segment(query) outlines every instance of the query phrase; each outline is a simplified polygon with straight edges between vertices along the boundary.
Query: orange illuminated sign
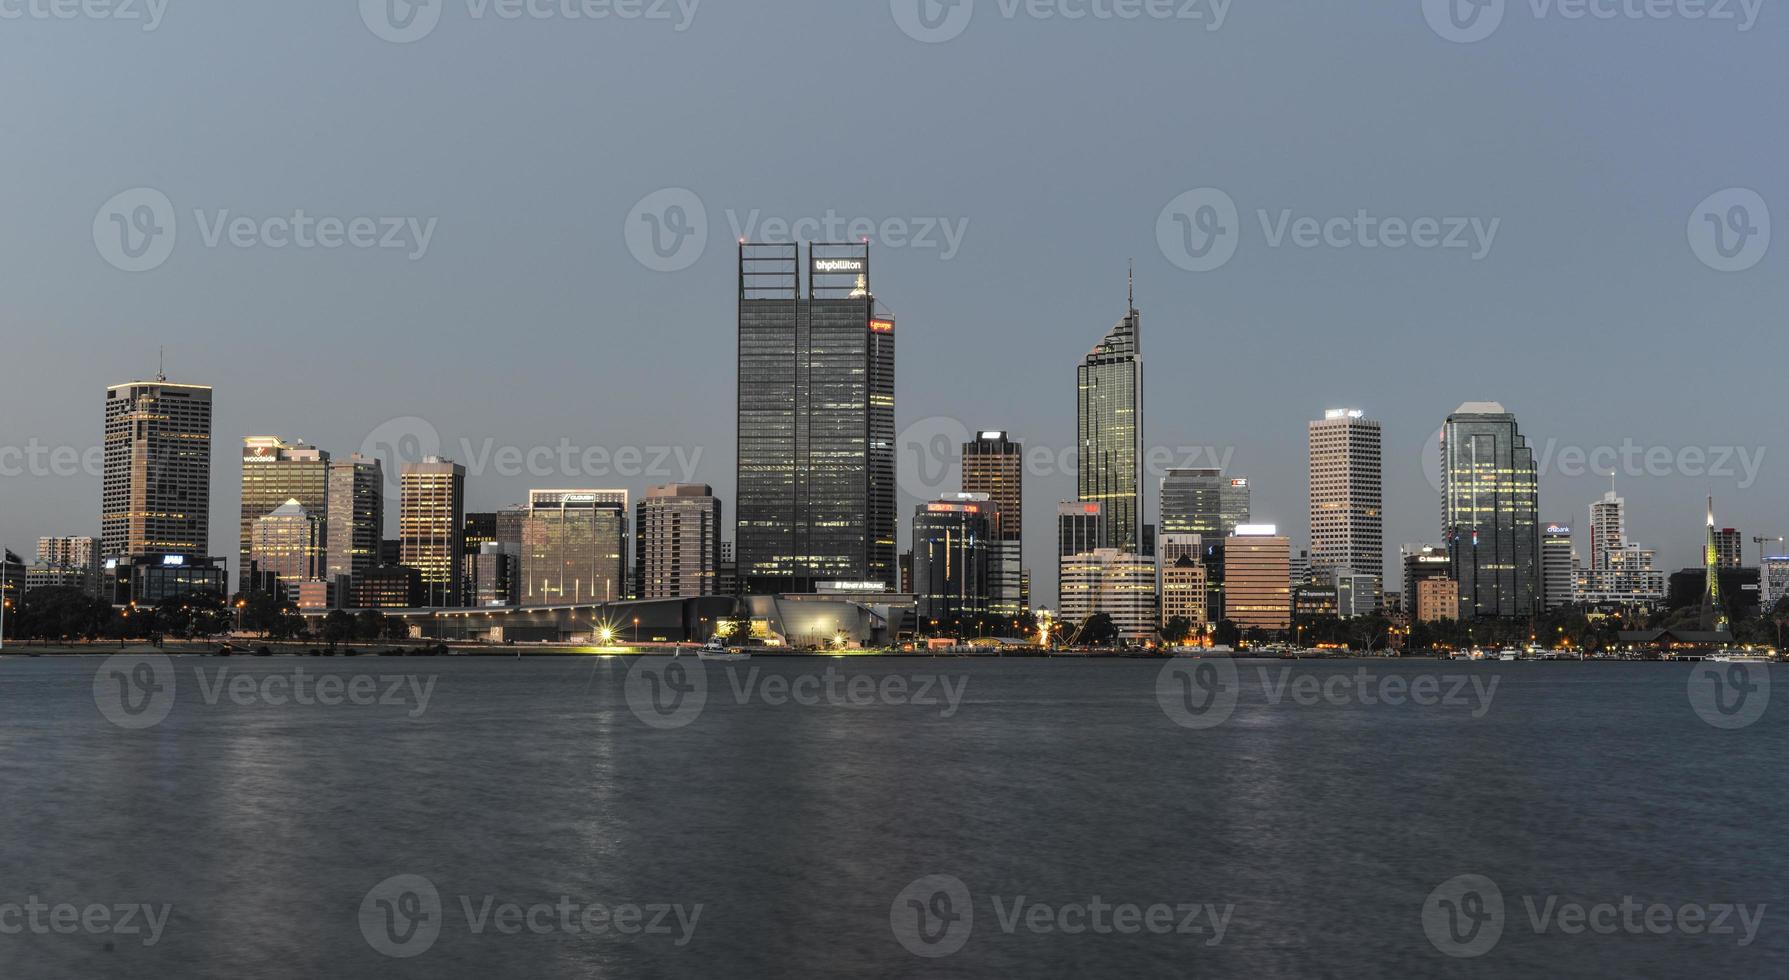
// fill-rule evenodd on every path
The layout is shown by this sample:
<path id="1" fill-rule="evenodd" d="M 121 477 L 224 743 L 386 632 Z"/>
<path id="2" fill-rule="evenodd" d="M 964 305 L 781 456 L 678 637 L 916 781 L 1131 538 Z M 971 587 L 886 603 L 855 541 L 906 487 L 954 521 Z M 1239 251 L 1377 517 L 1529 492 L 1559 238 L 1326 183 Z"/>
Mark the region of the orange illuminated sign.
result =
<path id="1" fill-rule="evenodd" d="M 887 320 L 872 320 L 870 323 L 870 328 L 873 332 L 884 333 L 893 333 L 895 325 L 893 321 Z"/>

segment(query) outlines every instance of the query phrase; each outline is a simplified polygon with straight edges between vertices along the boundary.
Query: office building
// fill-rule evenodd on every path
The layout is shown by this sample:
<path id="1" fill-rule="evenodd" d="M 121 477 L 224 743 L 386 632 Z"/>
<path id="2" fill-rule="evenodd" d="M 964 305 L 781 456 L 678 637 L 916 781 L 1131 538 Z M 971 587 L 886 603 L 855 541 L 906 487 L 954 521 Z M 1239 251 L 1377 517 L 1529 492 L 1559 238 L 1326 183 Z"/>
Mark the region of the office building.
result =
<path id="1" fill-rule="evenodd" d="M 987 494 L 961 494 L 918 505 L 912 523 L 913 585 L 921 634 L 977 631 L 984 626 L 992 613 L 994 537 L 1001 515 Z"/>
<path id="2" fill-rule="evenodd" d="M 423 605 L 431 608 L 454 607 L 461 604 L 462 533 L 464 517 L 465 468 L 449 459 L 429 456 L 419 463 L 403 463 L 400 474 L 400 509 L 399 518 L 400 564 L 417 570 L 421 580 Z"/>
<path id="3" fill-rule="evenodd" d="M 421 608 L 428 605 L 428 592 L 418 569 L 401 565 L 384 565 L 367 569 L 354 575 L 350 580 L 350 595 L 345 606 L 355 609 L 402 609 Z"/>
<path id="4" fill-rule="evenodd" d="M 1183 619 L 1192 624 L 1195 636 L 1204 633 L 1208 622 L 1207 609 L 1207 571 L 1196 555 L 1184 553 L 1165 563 L 1161 570 L 1160 599 L 1161 603 L 1160 622 L 1165 626 L 1177 619 Z"/>
<path id="5" fill-rule="evenodd" d="M 1544 527 L 1541 544 L 1542 586 L 1543 610 L 1550 611 L 1578 602 L 1578 564 L 1573 541 L 1573 527 L 1562 523 L 1553 523 Z M 1596 525 L 1595 505 L 1593 505 L 1592 525 Z M 1597 534 L 1593 529 L 1593 546 Z"/>
<path id="6" fill-rule="evenodd" d="M 972 494 L 986 494 L 993 505 L 998 519 L 989 547 L 992 582 L 991 610 L 994 615 L 1010 619 L 1022 616 L 1029 607 L 1028 576 L 1023 566 L 1023 447 L 1003 431 L 985 430 L 963 446 L 963 491 Z"/>
<path id="7" fill-rule="evenodd" d="M 514 545 L 496 541 L 487 541 L 480 545 L 479 553 L 470 557 L 471 575 L 470 589 L 471 605 L 481 607 L 513 606 L 519 604 L 520 556 Z"/>
<path id="8" fill-rule="evenodd" d="M 1450 578 L 1426 578 L 1419 581 L 1416 587 L 1414 616 L 1419 623 L 1428 623 L 1457 620 L 1460 609 L 1458 587 Z"/>
<path id="9" fill-rule="evenodd" d="M 1496 402 L 1468 402 L 1448 417 L 1441 433 L 1443 518 L 1442 529 L 1449 546 L 1451 578 L 1459 585 L 1463 618 L 1501 617 L 1522 618 L 1535 614 L 1541 602 L 1539 553 L 1538 482 L 1534 456 L 1513 415 Z"/>
<path id="10" fill-rule="evenodd" d="M 42 569 L 42 579 L 46 583 L 54 579 L 54 584 L 78 589 L 96 597 L 108 594 L 102 587 L 101 566 L 103 559 L 100 542 L 97 538 L 85 536 L 53 536 L 39 538 L 36 557 L 36 569 Z"/>
<path id="11" fill-rule="evenodd" d="M 309 515 L 318 519 L 326 544 L 330 457 L 328 453 L 302 442 L 288 443 L 275 436 L 253 436 L 243 439 L 242 453 L 239 558 L 238 562 L 239 588 L 247 590 L 253 529 L 257 520 L 295 500 Z"/>
<path id="12" fill-rule="evenodd" d="M 1353 618 L 1373 615 L 1383 609 L 1383 593 L 1382 582 L 1379 576 L 1357 572 L 1339 571 L 1332 575 L 1337 598 L 1337 614 L 1343 618 Z"/>
<path id="13" fill-rule="evenodd" d="M 114 385 L 106 390 L 101 536 L 104 557 L 128 559 L 150 555 L 176 555 L 199 559 L 208 556 L 210 471 L 212 427 L 212 389 L 206 386 L 179 384 L 160 379 Z"/>
<path id="14" fill-rule="evenodd" d="M 271 576 L 281 598 L 296 601 L 299 583 L 321 580 L 324 570 L 323 523 L 321 516 L 311 513 L 296 498 L 289 501 L 252 522 L 248 558 L 243 582 L 260 582 L 259 576 Z"/>
<path id="15" fill-rule="evenodd" d="M 1384 573 L 1383 436 L 1380 423 L 1367 419 L 1360 410 L 1342 409 L 1327 411 L 1324 419 L 1308 423 L 1309 510 L 1311 542 L 1309 568 L 1321 572 L 1352 571 L 1382 579 Z"/>
<path id="16" fill-rule="evenodd" d="M 1270 525 L 1242 525 L 1224 544 L 1224 617 L 1245 630 L 1283 631 L 1291 628 L 1290 541 Z"/>
<path id="17" fill-rule="evenodd" d="M 1140 314 L 1134 306 L 1134 288 L 1126 314 L 1086 357 L 1077 369 L 1078 500 L 1104 506 L 1106 539 L 1101 546 L 1129 554 L 1140 554 L 1143 546 L 1143 496 L 1144 431 L 1142 410 L 1144 405 L 1143 366 L 1140 350 Z"/>
<path id="18" fill-rule="evenodd" d="M 1058 557 L 1090 552 L 1098 549 L 1105 537 L 1103 505 L 1096 503 L 1072 502 L 1060 502 L 1058 508 Z"/>
<path id="19" fill-rule="evenodd" d="M 1715 544 L 1718 567 L 1725 569 L 1738 569 L 1744 567 L 1743 546 L 1743 537 L 1739 530 L 1732 528 L 1725 528 L 1717 531 L 1715 537 Z"/>
<path id="20" fill-rule="evenodd" d="M 649 488 L 637 508 L 635 539 L 639 580 L 636 590 L 639 598 L 654 599 L 717 595 L 721 548 L 722 504 L 706 484 L 673 484 Z"/>
<path id="21" fill-rule="evenodd" d="M 531 490 L 529 516 L 523 524 L 521 605 L 548 606 L 616 602 L 628 597 L 626 575 L 628 495 L 626 490 L 573 490 Z"/>
<path id="22" fill-rule="evenodd" d="M 1060 557 L 1060 575 L 1059 619 L 1073 630 L 1082 627 L 1092 616 L 1103 613 L 1111 617 L 1122 639 L 1132 642 L 1146 642 L 1156 634 L 1157 620 L 1156 570 L 1153 559 L 1104 548 Z"/>
<path id="23" fill-rule="evenodd" d="M 871 293 L 869 245 L 811 244 L 804 271 L 800 244 L 741 244 L 739 248 L 736 549 L 739 579 L 747 594 L 811 592 L 826 581 L 880 582 L 892 588 L 897 580 L 895 485 L 895 322 Z"/>
<path id="24" fill-rule="evenodd" d="M 1789 597 L 1789 556 L 1766 556 L 1761 559 L 1760 584 L 1761 608 L 1767 613 L 1774 612 L 1785 597 Z"/>
<path id="25" fill-rule="evenodd" d="M 384 521 L 384 472 L 380 461 L 355 453 L 346 459 L 331 461 L 328 468 L 325 543 L 325 578 L 343 588 L 338 581 L 343 576 L 352 576 L 382 563 L 381 546 Z"/>

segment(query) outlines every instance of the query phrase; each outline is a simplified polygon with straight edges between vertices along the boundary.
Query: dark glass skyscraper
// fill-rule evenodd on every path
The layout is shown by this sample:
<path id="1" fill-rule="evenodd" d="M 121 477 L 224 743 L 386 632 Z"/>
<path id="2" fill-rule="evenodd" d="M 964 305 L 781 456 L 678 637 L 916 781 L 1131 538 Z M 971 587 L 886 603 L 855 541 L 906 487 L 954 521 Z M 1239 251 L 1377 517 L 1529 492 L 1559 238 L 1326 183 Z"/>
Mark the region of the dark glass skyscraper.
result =
<path id="1" fill-rule="evenodd" d="M 1520 433 L 1514 416 L 1496 402 L 1465 403 L 1448 418 L 1441 434 L 1443 521 L 1453 578 L 1458 584 L 1462 619 L 1486 617 L 1528 617 L 1538 612 L 1541 599 L 1540 538 L 1537 471 L 1532 450 Z"/>
<path id="2" fill-rule="evenodd" d="M 1104 504 L 1106 546 L 1134 555 L 1142 549 L 1143 381 L 1140 347 L 1140 312 L 1134 307 L 1134 292 L 1126 315 L 1087 356 L 1077 370 L 1078 499 Z"/>
<path id="3" fill-rule="evenodd" d="M 1221 539 L 1233 534 L 1238 526 L 1250 523 L 1250 487 L 1246 478 L 1225 477 L 1221 470 L 1213 468 L 1168 469 L 1160 484 L 1161 534 L 1166 535 L 1197 534 L 1209 541 Z"/>
<path id="4" fill-rule="evenodd" d="M 894 422 L 895 320 L 879 307 L 870 289 L 869 245 L 812 244 L 806 248 L 805 272 L 801 245 L 741 243 L 739 251 L 737 521 L 736 546 L 740 585 L 747 594 L 814 591 L 822 581 L 874 582 L 896 587 L 895 442 Z"/>

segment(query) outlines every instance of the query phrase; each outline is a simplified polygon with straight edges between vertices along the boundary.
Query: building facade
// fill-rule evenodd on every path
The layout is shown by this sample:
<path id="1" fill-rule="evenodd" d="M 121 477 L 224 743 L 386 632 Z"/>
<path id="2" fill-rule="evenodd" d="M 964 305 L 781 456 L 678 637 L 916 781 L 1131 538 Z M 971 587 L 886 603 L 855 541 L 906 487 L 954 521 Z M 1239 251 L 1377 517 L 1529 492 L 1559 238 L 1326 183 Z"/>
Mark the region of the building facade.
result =
<path id="1" fill-rule="evenodd" d="M 1157 622 L 1156 570 L 1153 559 L 1106 548 L 1065 556 L 1060 559 L 1060 619 L 1072 628 L 1083 627 L 1089 618 L 1102 613 L 1111 617 L 1122 639 L 1133 642 L 1145 642 L 1155 634 Z"/>
<path id="2" fill-rule="evenodd" d="M 463 549 L 462 532 L 464 517 L 465 467 L 445 458 L 429 457 L 419 463 L 403 463 L 400 473 L 399 543 L 401 565 L 417 570 L 422 584 L 423 606 L 439 608 L 459 606 Z"/>
<path id="3" fill-rule="evenodd" d="M 1458 587 L 1450 578 L 1425 578 L 1418 583 L 1415 592 L 1415 617 L 1418 622 L 1427 623 L 1456 620 L 1460 609 Z"/>
<path id="4" fill-rule="evenodd" d="M 1208 582 L 1206 568 L 1195 555 L 1183 554 L 1163 565 L 1161 572 L 1160 599 L 1161 605 L 1160 620 L 1163 627 L 1177 619 L 1183 619 L 1192 624 L 1195 636 L 1204 633 L 1208 622 L 1206 597 Z"/>
<path id="5" fill-rule="evenodd" d="M 211 387 L 172 383 L 162 378 L 116 385 L 107 389 L 105 407 L 101 537 L 105 559 L 128 559 L 150 555 L 180 555 L 197 559 L 208 555 L 210 475 L 213 395 Z"/>
<path id="6" fill-rule="evenodd" d="M 380 461 L 356 453 L 345 459 L 329 463 L 325 541 L 325 577 L 334 582 L 342 576 L 356 575 L 381 563 L 380 546 L 384 527 L 385 475 Z"/>
<path id="7" fill-rule="evenodd" d="M 1143 551 L 1143 489 L 1144 437 L 1143 414 L 1143 364 L 1140 349 L 1140 317 L 1132 298 L 1125 316 L 1082 361 L 1077 370 L 1078 500 L 1104 506 L 1106 538 L 1101 545 L 1129 555 Z"/>
<path id="8" fill-rule="evenodd" d="M 301 442 L 289 443 L 275 436 L 254 436 L 243 439 L 242 453 L 240 533 L 238 565 L 239 588 L 247 588 L 253 533 L 256 521 L 295 500 L 308 514 L 324 524 L 320 532 L 326 543 L 330 457 L 328 453 Z"/>
<path id="9" fill-rule="evenodd" d="M 99 539 L 85 536 L 53 536 L 40 538 L 37 545 L 36 564 L 32 571 L 42 570 L 43 581 L 53 580 L 57 585 L 76 588 L 96 597 L 107 595 L 107 591 L 102 587 L 101 568 L 103 558 Z"/>
<path id="10" fill-rule="evenodd" d="M 1541 543 L 1542 589 L 1543 610 L 1551 611 L 1579 601 L 1578 562 L 1575 550 L 1573 527 L 1563 523 L 1551 523 L 1543 529 Z"/>
<path id="11" fill-rule="evenodd" d="M 1381 425 L 1358 410 L 1328 410 L 1324 419 L 1308 423 L 1309 510 L 1310 516 L 1310 570 L 1327 572 L 1351 571 L 1383 578 L 1384 570 L 1383 434 Z"/>
<path id="12" fill-rule="evenodd" d="M 869 245 L 811 244 L 804 267 L 801 245 L 741 243 L 739 250 L 736 546 L 739 578 L 746 593 L 813 592 L 819 583 L 831 581 L 879 581 L 891 589 L 896 585 L 895 440 L 895 320 L 880 308 L 871 290 Z"/>
<path id="13" fill-rule="evenodd" d="M 252 522 L 249 551 L 244 582 L 257 581 L 257 576 L 272 576 L 283 598 L 295 601 L 299 585 L 304 582 L 322 581 L 325 559 L 323 544 L 323 519 L 309 511 L 296 499 L 291 499 Z"/>
<path id="14" fill-rule="evenodd" d="M 986 494 L 996 510 L 998 525 L 991 529 L 990 558 L 992 581 L 991 610 L 995 616 L 1017 618 L 1027 613 L 1030 603 L 1027 572 L 1023 566 L 1023 445 L 1009 438 L 1005 431 L 985 430 L 963 446 L 963 492 L 974 494 Z"/>
<path id="15" fill-rule="evenodd" d="M 1285 631 L 1291 628 L 1292 607 L 1290 579 L 1290 538 L 1279 535 L 1273 526 L 1242 525 L 1226 542 L 1224 552 L 1224 617 L 1243 629 Z"/>
<path id="16" fill-rule="evenodd" d="M 629 597 L 626 577 L 628 493 L 624 490 L 532 490 L 529 515 L 523 526 L 521 605 L 543 606 L 615 602 Z"/>
<path id="17" fill-rule="evenodd" d="M 637 598 L 653 599 L 719 595 L 718 582 L 721 557 L 722 503 L 706 484 L 672 484 L 649 488 L 637 508 L 635 538 L 639 576 Z"/>
<path id="18" fill-rule="evenodd" d="M 1527 618 L 1540 608 L 1541 596 L 1537 473 L 1533 453 L 1514 416 L 1496 402 L 1468 402 L 1448 417 L 1441 434 L 1443 519 L 1442 528 L 1449 547 L 1450 577 L 1459 585 L 1462 618 Z"/>
<path id="19" fill-rule="evenodd" d="M 918 505 L 912 521 L 913 585 L 921 634 L 959 630 L 970 631 L 985 623 L 993 612 L 995 535 L 1001 512 L 987 494 L 966 493 Z"/>

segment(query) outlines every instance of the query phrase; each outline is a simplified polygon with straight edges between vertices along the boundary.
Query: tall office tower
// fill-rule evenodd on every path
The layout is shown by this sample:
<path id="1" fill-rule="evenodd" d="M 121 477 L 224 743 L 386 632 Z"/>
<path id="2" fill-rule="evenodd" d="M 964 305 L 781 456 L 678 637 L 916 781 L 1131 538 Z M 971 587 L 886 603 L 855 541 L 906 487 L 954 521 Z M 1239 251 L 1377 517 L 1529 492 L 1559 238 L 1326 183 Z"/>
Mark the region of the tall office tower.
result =
<path id="1" fill-rule="evenodd" d="M 400 473 L 400 508 L 399 519 L 400 563 L 420 573 L 426 608 L 454 607 L 460 604 L 465 478 L 465 468 L 449 459 L 429 456 L 419 463 L 403 463 Z"/>
<path id="2" fill-rule="evenodd" d="M 484 607 L 516 605 L 518 601 L 519 567 L 519 555 L 509 543 L 489 540 L 481 545 L 479 554 L 469 558 L 472 569 L 472 606 Z"/>
<path id="3" fill-rule="evenodd" d="M 518 504 L 496 512 L 496 530 L 494 539 L 499 543 L 515 546 L 518 554 L 522 540 L 523 528 L 529 512 L 529 507 L 525 504 Z"/>
<path id="4" fill-rule="evenodd" d="M 1224 551 L 1224 616 L 1241 628 L 1280 631 L 1290 629 L 1292 610 L 1290 578 L 1290 539 L 1280 535 L 1272 525 L 1243 525 L 1227 540 Z"/>
<path id="5" fill-rule="evenodd" d="M 1621 549 L 1626 543 L 1625 512 L 1625 501 L 1612 489 L 1599 500 L 1591 504 L 1589 509 L 1590 535 L 1589 551 L 1590 571 L 1608 570 L 1610 554 Z"/>
<path id="6" fill-rule="evenodd" d="M 588 604 L 615 602 L 627 597 L 626 567 L 628 495 L 626 490 L 532 490 L 529 515 L 523 526 L 521 605 L 528 606 Z"/>
<path id="7" fill-rule="evenodd" d="M 493 512 L 467 512 L 462 527 L 461 594 L 468 604 L 473 604 L 472 599 L 475 595 L 476 563 L 484 545 L 496 541 L 497 514 Z"/>
<path id="8" fill-rule="evenodd" d="M 895 320 L 879 306 L 871 290 L 869 245 L 809 244 L 804 284 L 800 244 L 741 244 L 739 250 L 736 541 L 739 579 L 747 594 L 813 592 L 823 581 L 880 582 L 892 589 L 897 583 L 895 488 Z"/>
<path id="9" fill-rule="evenodd" d="M 994 615 L 1011 619 L 1023 615 L 1029 604 L 1022 553 L 1023 535 L 1023 446 L 1009 439 L 1005 431 L 983 431 L 972 441 L 963 445 L 963 492 L 975 494 L 986 494 L 995 506 L 998 524 L 991 530 L 990 555 L 992 583 L 991 610 Z"/>
<path id="10" fill-rule="evenodd" d="M 296 601 L 300 584 L 320 580 L 325 563 L 323 518 L 307 510 L 298 499 L 290 499 L 282 505 L 252 522 L 249 552 L 243 576 L 245 582 L 256 580 L 256 576 L 270 576 L 277 582 L 282 598 Z"/>
<path id="11" fill-rule="evenodd" d="M 56 583 L 79 589 L 91 595 L 98 596 L 102 594 L 101 567 L 102 557 L 99 539 L 85 536 L 53 536 L 39 538 L 36 556 L 37 566 L 48 571 Z"/>
<path id="12" fill-rule="evenodd" d="M 1060 557 L 1060 581 L 1059 618 L 1073 628 L 1083 626 L 1091 616 L 1103 613 L 1112 618 L 1122 638 L 1133 641 L 1145 641 L 1155 634 L 1157 623 L 1156 570 L 1153 559 L 1121 552 L 1114 549 L 1103 548 Z"/>
<path id="13" fill-rule="evenodd" d="M 1218 468 L 1169 469 L 1161 481 L 1161 534 L 1199 534 L 1208 540 L 1220 540 L 1233 534 L 1238 526 L 1250 523 L 1250 487 L 1247 478 L 1226 478 Z"/>
<path id="14" fill-rule="evenodd" d="M 1572 528 L 1567 524 L 1553 523 L 1544 527 L 1541 544 L 1542 590 L 1543 610 L 1550 611 L 1575 603 L 1577 582 L 1576 559 Z M 1598 531 L 1594 526 L 1597 522 L 1597 505 L 1592 505 L 1593 548 Z"/>
<path id="15" fill-rule="evenodd" d="M 1730 619 L 1720 587 L 1719 578 L 1720 565 L 1719 538 L 1720 533 L 1716 527 L 1712 495 L 1708 500 L 1707 523 L 1707 538 L 1704 557 L 1705 579 L 1701 611 L 1701 629 L 1705 632 L 1727 632 L 1730 626 Z"/>
<path id="16" fill-rule="evenodd" d="M 1490 617 L 1528 617 L 1538 610 L 1540 601 L 1538 482 L 1534 456 L 1513 415 L 1495 402 L 1468 402 L 1448 417 L 1441 434 L 1443 519 L 1441 527 L 1450 547 L 1451 578 L 1458 582 L 1463 619 Z"/>
<path id="17" fill-rule="evenodd" d="M 1202 561 L 1204 553 L 1203 536 L 1196 534 L 1168 534 L 1160 538 L 1157 557 L 1160 567 L 1165 568 L 1176 563 L 1180 557 L 1189 557 L 1196 561 Z"/>
<path id="18" fill-rule="evenodd" d="M 241 517 L 238 572 L 239 585 L 245 588 L 250 564 L 251 536 L 256 520 L 283 506 L 290 500 L 297 500 L 309 515 L 327 520 L 330 454 L 301 442 L 289 444 L 276 436 L 252 436 L 242 440 Z"/>
<path id="19" fill-rule="evenodd" d="M 1717 530 L 1715 538 L 1718 567 L 1725 569 L 1738 569 L 1743 567 L 1743 538 L 1739 530 L 1731 528 Z"/>
<path id="20" fill-rule="evenodd" d="M 1323 420 L 1308 423 L 1309 464 L 1310 568 L 1315 571 L 1328 572 L 1347 570 L 1380 577 L 1384 575 L 1383 436 L 1379 422 L 1368 420 L 1360 410 L 1328 410 Z"/>
<path id="21" fill-rule="evenodd" d="M 208 556 L 210 469 L 213 395 L 211 387 L 171 383 L 162 376 L 153 381 L 138 381 L 112 386 L 106 392 L 101 537 L 105 558 L 132 558 L 159 554 L 201 558 Z"/>
<path id="22" fill-rule="evenodd" d="M 1085 358 L 1077 369 L 1078 500 L 1104 504 L 1106 518 L 1104 547 L 1135 555 L 1143 548 L 1143 363 L 1140 351 L 1140 314 L 1135 307 L 1133 287 L 1126 315 Z"/>
<path id="23" fill-rule="evenodd" d="M 1090 552 L 1099 548 L 1105 537 L 1103 505 L 1096 503 L 1074 502 L 1060 502 L 1058 509 L 1058 557 Z"/>
<path id="24" fill-rule="evenodd" d="M 1402 561 L 1402 591 L 1407 596 L 1413 595 L 1417 583 L 1430 578 L 1448 578 L 1451 574 L 1451 563 L 1445 543 L 1407 543 L 1400 550 Z"/>
<path id="25" fill-rule="evenodd" d="M 637 507 L 635 539 L 640 577 L 636 592 L 643 599 L 717 595 L 721 550 L 722 503 L 706 484 L 672 484 L 649 488 Z"/>
<path id="26" fill-rule="evenodd" d="M 1165 626 L 1176 619 L 1184 619 L 1192 625 L 1195 635 L 1203 633 L 1208 621 L 1207 608 L 1207 572 L 1197 555 L 1182 554 L 1163 566 L 1161 573 L 1161 623 Z"/>
<path id="27" fill-rule="evenodd" d="M 992 613 L 992 548 L 998 543 L 994 532 L 1002 516 L 987 494 L 964 494 L 917 505 L 912 524 L 913 561 L 913 584 L 921 630 L 926 632 L 974 629 Z"/>
<path id="28" fill-rule="evenodd" d="M 344 460 L 332 461 L 328 468 L 325 544 L 325 577 L 332 583 L 341 576 L 357 575 L 381 564 L 380 550 L 384 521 L 384 474 L 380 460 L 356 453 Z"/>

